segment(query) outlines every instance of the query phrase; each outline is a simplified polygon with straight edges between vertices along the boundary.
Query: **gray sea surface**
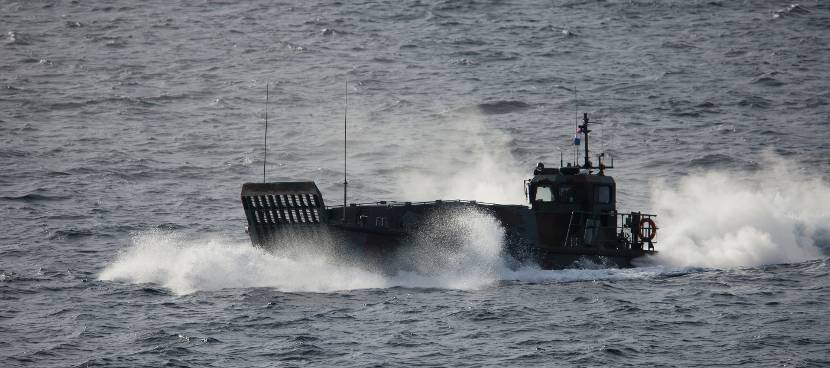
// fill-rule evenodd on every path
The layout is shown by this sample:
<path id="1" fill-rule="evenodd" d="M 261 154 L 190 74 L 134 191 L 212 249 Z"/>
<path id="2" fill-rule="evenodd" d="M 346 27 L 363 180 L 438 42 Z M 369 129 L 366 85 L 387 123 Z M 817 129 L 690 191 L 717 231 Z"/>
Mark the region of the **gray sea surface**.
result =
<path id="1" fill-rule="evenodd" d="M 549 367 L 643 366 L 830 367 L 830 97 L 830 2 L 824 1 L 494 1 L 14 1 L 0 0 L 0 367 L 544 366 Z M 344 99 L 348 89 L 349 201 L 463 199 L 510 204 L 525 202 L 522 186 L 537 163 L 574 162 L 574 122 L 585 111 L 598 123 L 591 146 L 613 158 L 619 209 L 658 213 L 658 256 L 639 260 L 637 269 L 615 269 L 587 262 L 557 272 L 513 265 L 501 255 L 503 231 L 491 217 L 473 214 L 456 222 L 467 235 L 461 256 L 427 272 L 378 273 L 308 248 L 290 257 L 251 247 L 238 194 L 243 183 L 263 180 L 265 86 L 269 89 L 266 181 L 315 180 L 332 206 L 342 199 Z"/>

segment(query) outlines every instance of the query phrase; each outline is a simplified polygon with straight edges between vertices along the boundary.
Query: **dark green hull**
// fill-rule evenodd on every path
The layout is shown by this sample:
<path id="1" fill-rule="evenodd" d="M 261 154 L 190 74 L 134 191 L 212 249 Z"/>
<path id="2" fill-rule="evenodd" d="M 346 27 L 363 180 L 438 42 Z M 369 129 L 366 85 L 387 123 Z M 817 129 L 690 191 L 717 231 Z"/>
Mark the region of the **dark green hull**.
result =
<path id="1" fill-rule="evenodd" d="M 603 162 L 604 153 L 598 156 L 598 167 L 591 164 L 588 146 L 590 120 L 585 113 L 578 132 L 583 134 L 585 156 L 582 165 L 562 165 L 558 168 L 547 168 L 540 162 L 534 170 L 532 178 L 524 182 L 528 205 L 498 205 L 471 201 L 389 202 L 345 205 L 346 194 L 344 189 L 344 207 L 326 207 L 320 192 L 314 182 L 250 183 L 243 185 L 241 197 L 248 222 L 248 230 L 253 244 L 280 252 L 300 242 L 311 248 L 329 243 L 328 250 L 341 258 L 370 264 L 386 269 L 405 266 L 407 255 L 424 251 L 451 252 L 466 241 L 475 241 L 475 234 L 465 227 L 463 219 L 486 216 L 495 220 L 491 225 L 503 228 L 502 248 L 514 265 L 535 264 L 546 269 L 571 267 L 583 262 L 620 267 L 631 267 L 633 259 L 654 254 L 654 239 L 657 229 L 653 216 L 637 212 L 621 213 L 616 210 L 616 182 L 604 172 L 614 165 L 606 166 Z"/>
<path id="2" fill-rule="evenodd" d="M 654 253 L 645 243 L 628 241 L 617 232 L 621 229 L 616 224 L 619 214 L 602 212 L 563 216 L 555 216 L 555 212 L 530 206 L 488 204 L 469 201 L 399 202 L 349 205 L 344 212 L 342 206 L 325 208 L 314 183 L 290 184 L 304 193 L 288 193 L 284 183 L 267 184 L 247 184 L 243 194 L 243 202 L 248 220 L 248 231 L 253 244 L 278 252 L 301 243 L 305 247 L 327 247 L 327 251 L 345 261 L 364 264 L 374 268 L 390 270 L 410 268 L 406 255 L 413 252 L 413 248 L 442 248 L 446 252 L 451 252 L 466 240 L 461 237 L 476 237 L 458 223 L 466 216 L 484 216 L 494 219 L 491 225 L 503 228 L 502 249 L 513 265 L 533 264 L 545 269 L 576 267 L 587 262 L 612 267 L 630 267 L 633 259 Z M 296 196 L 307 196 L 298 201 Z"/>

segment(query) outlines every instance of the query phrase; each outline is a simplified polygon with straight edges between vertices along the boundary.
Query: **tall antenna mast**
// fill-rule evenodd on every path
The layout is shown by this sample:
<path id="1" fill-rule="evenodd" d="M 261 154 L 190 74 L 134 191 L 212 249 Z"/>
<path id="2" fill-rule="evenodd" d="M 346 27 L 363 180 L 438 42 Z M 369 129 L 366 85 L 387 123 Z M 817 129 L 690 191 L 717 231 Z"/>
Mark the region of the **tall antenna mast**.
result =
<path id="1" fill-rule="evenodd" d="M 601 126 L 600 129 L 600 133 L 601 149 L 601 153 L 604 153 L 605 151 L 605 143 L 604 126 Z"/>
<path id="2" fill-rule="evenodd" d="M 575 84 L 573 89 L 574 93 L 575 109 L 575 134 L 578 134 L 578 104 L 577 89 Z M 574 145 L 574 166 L 579 166 L 578 163 L 578 149 L 579 149 L 577 145 Z"/>
<path id="3" fill-rule="evenodd" d="M 267 152 L 267 138 L 268 116 L 268 98 L 269 100 L 268 85 L 269 84 L 266 80 L 266 89 L 265 112 L 265 125 L 264 144 L 264 148 L 263 171 L 263 183 L 267 182 L 266 181 L 266 174 Z"/>
<path id="4" fill-rule="evenodd" d="M 591 131 L 589 128 L 589 123 L 588 114 L 584 112 L 583 117 L 583 125 L 580 127 L 583 132 L 584 136 L 584 146 L 585 144 L 584 153 L 584 161 L 583 166 L 590 174 L 590 170 L 593 168 L 590 162 L 589 151 L 589 134 Z"/>
<path id="5" fill-rule="evenodd" d="M 348 184 L 347 179 L 347 123 L 348 101 L 348 77 L 346 77 L 345 95 L 344 118 L 344 179 L 343 186 L 344 184 L 343 201 L 343 213 L 342 220 L 345 224 L 346 220 L 347 200 L 347 188 Z"/>

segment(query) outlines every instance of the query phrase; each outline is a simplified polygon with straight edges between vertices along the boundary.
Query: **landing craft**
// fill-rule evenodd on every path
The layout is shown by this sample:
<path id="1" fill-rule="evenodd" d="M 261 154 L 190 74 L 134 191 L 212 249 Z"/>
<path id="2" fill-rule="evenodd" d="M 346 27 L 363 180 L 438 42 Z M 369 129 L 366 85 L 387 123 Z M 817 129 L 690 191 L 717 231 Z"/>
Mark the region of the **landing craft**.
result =
<path id="1" fill-rule="evenodd" d="M 253 244 L 273 251 L 292 245 L 298 237 L 319 241 L 334 239 L 339 249 L 337 254 L 381 268 L 398 267 L 405 254 L 418 247 L 443 247 L 452 252 L 454 230 L 449 217 L 467 211 L 485 213 L 497 220 L 505 231 L 504 252 L 519 264 L 534 263 L 545 269 L 570 268 L 585 260 L 608 266 L 631 267 L 633 258 L 656 254 L 654 248 L 656 232 L 655 215 L 636 212 L 618 212 L 616 205 L 616 183 L 605 171 L 614 167 L 603 162 L 604 154 L 599 154 L 596 167 L 589 159 L 589 120 L 586 112 L 573 143 L 584 146 L 584 159 L 582 165 L 560 163 L 559 168 L 550 168 L 541 163 L 534 168 L 532 178 L 524 181 L 527 205 L 505 205 L 462 200 L 438 200 L 427 202 L 403 202 L 347 203 L 345 191 L 343 205 L 327 206 L 316 184 L 312 181 L 247 183 L 242 186 L 241 199 L 248 224 L 247 231 Z M 423 235 L 444 224 L 438 239 Z"/>

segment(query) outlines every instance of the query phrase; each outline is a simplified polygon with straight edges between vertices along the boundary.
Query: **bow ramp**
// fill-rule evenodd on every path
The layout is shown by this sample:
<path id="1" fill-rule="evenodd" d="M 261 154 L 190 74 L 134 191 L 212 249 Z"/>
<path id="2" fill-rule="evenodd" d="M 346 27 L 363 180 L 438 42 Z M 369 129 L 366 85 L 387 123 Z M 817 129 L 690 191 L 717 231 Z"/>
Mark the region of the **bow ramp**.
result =
<path id="1" fill-rule="evenodd" d="M 245 183 L 242 188 L 241 198 L 248 224 L 248 231 L 253 244 L 262 245 L 270 241 L 273 235 L 289 228 L 317 226 L 326 223 L 325 207 L 321 193 L 314 182 L 275 182 L 271 183 Z"/>

